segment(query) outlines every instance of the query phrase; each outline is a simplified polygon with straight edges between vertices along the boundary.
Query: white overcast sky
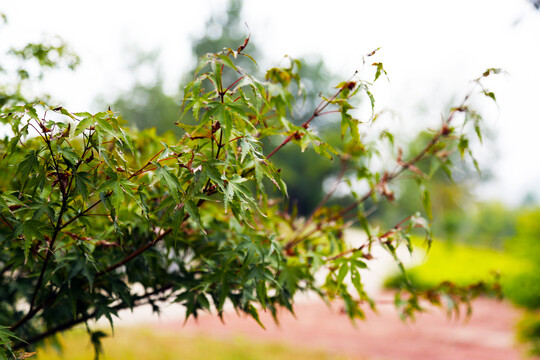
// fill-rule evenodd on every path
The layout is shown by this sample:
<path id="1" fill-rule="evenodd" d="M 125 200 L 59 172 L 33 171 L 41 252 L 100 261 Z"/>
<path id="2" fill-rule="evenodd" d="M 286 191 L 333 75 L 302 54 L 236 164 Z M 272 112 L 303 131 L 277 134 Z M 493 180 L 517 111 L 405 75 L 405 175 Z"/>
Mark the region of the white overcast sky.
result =
<path id="1" fill-rule="evenodd" d="M 478 190 L 481 197 L 498 198 L 510 204 L 518 204 L 529 190 L 540 196 L 540 89 L 540 13 L 524 0 L 460 0 L 448 1 L 426 0 L 394 0 L 366 1 L 362 0 L 306 1 L 280 0 L 267 1 L 245 0 L 243 19 L 249 26 L 254 40 L 261 45 L 265 55 L 264 66 L 278 64 L 285 53 L 293 57 L 308 56 L 321 56 L 332 71 L 348 78 L 361 64 L 361 56 L 381 46 L 377 61 L 383 62 L 391 81 L 375 89 L 378 109 L 389 109 L 398 113 L 404 122 L 415 124 L 429 118 L 438 119 L 442 110 L 467 90 L 471 79 L 479 76 L 487 67 L 503 68 L 508 74 L 488 83 L 498 98 L 498 107 L 486 107 L 487 125 L 497 137 L 495 145 L 485 149 L 487 160 L 496 178 Z M 56 74 L 45 82 L 45 89 L 72 111 L 93 110 L 93 100 L 98 95 L 110 96 L 123 89 L 128 89 L 134 80 L 125 66 L 132 60 L 126 49 L 135 46 L 143 50 L 161 49 L 161 61 L 171 90 L 191 62 L 190 39 L 201 34 L 209 14 L 225 9 L 226 1 L 213 0 L 183 1 L 123 1 L 23 0 L 11 1 L 3 0 L 0 10 L 8 16 L 9 25 L 0 30 L 0 48 L 40 40 L 45 35 L 58 35 L 69 42 L 82 59 L 82 65 L 76 73 Z"/>

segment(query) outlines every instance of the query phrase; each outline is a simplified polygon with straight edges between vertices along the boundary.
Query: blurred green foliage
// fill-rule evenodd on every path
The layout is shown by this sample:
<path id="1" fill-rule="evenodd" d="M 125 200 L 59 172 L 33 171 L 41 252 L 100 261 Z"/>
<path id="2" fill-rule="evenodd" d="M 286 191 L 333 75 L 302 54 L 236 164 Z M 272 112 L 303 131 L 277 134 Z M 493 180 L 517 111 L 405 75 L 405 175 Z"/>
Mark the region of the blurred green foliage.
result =
<path id="1" fill-rule="evenodd" d="M 524 262 L 528 262 L 532 263 L 532 269 L 525 270 L 511 278 L 507 286 L 507 296 L 514 303 L 529 310 L 525 315 L 518 327 L 518 338 L 529 345 L 531 353 L 536 355 L 540 355 L 540 208 L 530 208 L 521 212 L 517 219 L 516 232 L 516 236 L 508 240 L 507 247 L 509 251 L 517 256 Z"/>
<path id="2" fill-rule="evenodd" d="M 500 280 L 504 297 L 513 303 L 528 310 L 518 327 L 518 338 L 528 343 L 533 354 L 540 354 L 540 208 L 530 208 L 510 209 L 499 203 L 476 204 L 475 211 L 465 212 L 456 216 L 460 235 L 455 238 L 459 241 L 442 241 L 430 250 L 424 263 L 409 270 L 407 276 L 413 287 L 419 289 L 426 289 L 448 280 L 462 286 L 482 280 L 487 280 L 495 273 L 501 274 Z M 392 276 L 386 280 L 385 285 L 391 288 L 401 288 L 406 283 L 402 274 Z"/>
<path id="3" fill-rule="evenodd" d="M 518 325 L 518 339 L 523 342 L 527 343 L 529 346 L 529 351 L 531 355 L 540 355 L 540 311 L 527 311 Z"/>
<path id="4" fill-rule="evenodd" d="M 475 187 L 481 186 L 482 177 L 474 168 L 474 163 L 462 161 L 459 152 L 449 153 L 438 151 L 439 161 L 434 161 L 434 158 L 426 159 L 417 164 L 418 171 L 422 172 L 429 181 L 422 182 L 417 179 L 405 178 L 396 184 L 396 201 L 379 205 L 373 216 L 385 227 L 391 226 L 397 222 L 413 209 L 423 208 L 423 215 L 432 219 L 432 230 L 435 236 L 446 240 L 491 247 L 503 250 L 505 240 L 509 237 L 515 235 L 516 211 L 509 208 L 498 202 L 479 202 L 475 201 L 474 191 Z M 403 152 L 407 154 L 413 154 L 423 147 L 430 141 L 431 132 L 425 131 L 418 134 Z M 449 163 L 455 164 L 457 169 L 450 177 Z M 427 192 L 430 198 L 425 198 Z"/>
<path id="5" fill-rule="evenodd" d="M 538 266 L 537 264 L 531 271 L 523 271 L 510 277 L 505 286 L 505 294 L 514 304 L 530 309 L 540 309 L 540 275 Z"/>
<path id="6" fill-rule="evenodd" d="M 484 246 L 475 246 L 454 242 L 434 240 L 434 245 L 425 256 L 424 261 L 421 265 L 412 268 L 406 273 L 413 287 L 420 289 L 425 289 L 435 286 L 445 281 L 450 281 L 462 287 L 482 280 L 493 280 L 495 274 L 501 274 L 504 290 L 510 278 L 525 271 L 529 271 L 533 268 L 533 264 L 509 253 Z M 387 287 L 396 288 L 403 286 L 404 280 L 401 274 L 388 278 L 385 283 Z M 421 248 L 420 240 L 416 240 L 417 248 Z"/>
<path id="7" fill-rule="evenodd" d="M 531 264 L 531 267 L 520 267 L 520 271 L 511 276 L 506 286 L 507 289 L 506 294 L 511 301 L 520 306 L 530 309 L 540 309 L 540 208 L 521 210 L 516 217 L 516 235 L 506 240 L 506 247 L 508 252 L 520 260 L 522 263 Z"/>
<path id="8" fill-rule="evenodd" d="M 168 131 L 173 133 L 178 136 L 182 133 L 180 129 L 173 124 L 179 118 L 179 96 L 171 96 L 165 93 L 163 87 L 163 78 L 157 75 L 155 83 L 149 84 L 137 83 L 129 92 L 118 97 L 110 107 L 122 114 L 121 118 L 131 126 L 135 126 L 139 129 L 156 128 L 157 133 L 162 134 Z"/>

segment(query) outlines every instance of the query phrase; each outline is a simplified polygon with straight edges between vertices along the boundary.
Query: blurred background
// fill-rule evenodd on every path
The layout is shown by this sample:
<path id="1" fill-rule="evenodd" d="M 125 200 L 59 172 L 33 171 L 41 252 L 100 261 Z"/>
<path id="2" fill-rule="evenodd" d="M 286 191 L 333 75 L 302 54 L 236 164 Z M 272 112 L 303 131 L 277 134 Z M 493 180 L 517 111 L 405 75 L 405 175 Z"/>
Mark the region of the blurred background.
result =
<path id="1" fill-rule="evenodd" d="M 52 102 L 74 111 L 98 111 L 108 107 L 122 116 L 128 126 L 141 128 L 155 127 L 157 132 L 181 135 L 174 123 L 178 118 L 184 84 L 192 77 L 198 57 L 227 47 L 236 48 L 250 35 L 249 53 L 257 59 L 260 67 L 251 69 L 263 77 L 266 69 L 283 64 L 284 55 L 301 60 L 307 99 L 296 107 L 298 123 L 315 108 L 321 93 L 330 94 L 333 86 L 364 69 L 363 56 L 380 47 L 377 57 L 388 73 L 388 81 L 379 81 L 373 88 L 376 110 L 402 129 L 395 140 L 408 151 L 420 148 L 428 137 L 419 130 L 439 123 L 442 114 L 462 99 L 475 79 L 488 68 L 501 68 L 505 73 L 488 81 L 489 89 L 495 93 L 497 102 L 476 103 L 484 115 L 487 136 L 476 151 L 481 173 L 465 162 L 452 182 L 441 170 L 430 182 L 436 243 L 427 255 L 421 252 L 410 263 L 410 278 L 419 289 L 448 280 L 464 285 L 500 274 L 505 301 L 496 304 L 486 300 L 479 301 L 469 325 L 445 322 L 444 314 L 436 312 L 418 320 L 415 330 L 400 323 L 397 315 L 389 310 L 368 318 L 369 328 L 361 324 L 355 329 L 339 312 L 317 309 L 308 298 L 298 306 L 298 323 L 285 319 L 282 328 L 262 333 L 232 316 L 225 327 L 209 318 L 182 328 L 176 313 L 164 314 L 150 332 L 144 316 L 126 323 L 136 324 L 116 331 L 116 340 L 106 344 L 110 358 L 144 358 L 286 359 L 290 358 L 419 359 L 469 358 L 469 353 L 451 353 L 472 344 L 483 352 L 479 359 L 518 359 L 524 351 L 540 352 L 540 175 L 538 140 L 540 129 L 540 2 L 532 0 L 380 1 L 324 1 L 296 2 L 280 0 L 269 2 L 231 0 L 127 2 L 95 1 L 87 3 L 56 0 L 45 2 L 30 0 L 2 4 L 0 11 L 7 16 L 7 24 L 0 29 L 0 50 L 23 46 L 29 42 L 65 40 L 82 61 L 75 71 L 52 71 L 23 90 L 33 95 L 50 94 Z M 295 147 L 289 147 L 275 156 L 290 191 L 290 207 L 301 214 L 310 214 L 338 175 L 340 166 L 307 151 L 298 163 Z M 371 219 L 386 228 L 422 206 L 414 182 L 400 181 L 395 203 L 377 208 Z M 383 261 L 374 275 L 372 290 L 384 302 L 403 280 Z M 66 358 L 90 359 L 93 355 L 84 335 L 74 332 L 66 335 Z M 327 142 L 338 141 L 324 134 L 340 124 L 329 117 L 314 124 Z M 433 344 L 449 350 L 432 352 L 419 343 L 409 351 L 402 347 L 414 340 Z M 370 331 L 384 342 L 378 347 L 360 341 L 369 338 Z M 402 339 L 394 343 L 395 352 L 389 352 L 388 336 Z M 347 192 L 338 192 L 333 201 L 339 203 L 347 197 Z M 47 359 L 59 356 L 51 349 L 40 357 Z M 302 339 L 286 333 L 306 334 Z M 377 334 L 377 324 L 387 324 Z M 472 336 L 471 328 L 484 335 Z M 142 347 L 134 350 L 130 342 Z"/>

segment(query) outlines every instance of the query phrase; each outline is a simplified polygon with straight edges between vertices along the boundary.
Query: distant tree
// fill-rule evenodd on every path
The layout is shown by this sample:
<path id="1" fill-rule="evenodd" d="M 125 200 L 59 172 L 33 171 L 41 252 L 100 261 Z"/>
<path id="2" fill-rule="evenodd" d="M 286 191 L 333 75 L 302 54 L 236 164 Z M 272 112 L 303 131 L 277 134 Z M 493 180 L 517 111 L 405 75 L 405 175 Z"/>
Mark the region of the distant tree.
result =
<path id="1" fill-rule="evenodd" d="M 148 85 L 138 83 L 127 93 L 117 98 L 111 108 L 117 110 L 122 114 L 122 120 L 126 121 L 130 126 L 134 126 L 139 129 L 155 128 L 158 134 L 162 134 L 167 131 L 171 131 L 179 137 L 183 132 L 177 127 L 174 124 L 179 115 L 178 111 L 179 105 L 179 96 L 170 96 L 165 93 L 163 87 L 163 78 L 157 77 L 155 83 Z"/>
<path id="2" fill-rule="evenodd" d="M 192 77 L 199 59 L 208 53 L 219 51 L 226 47 L 238 46 L 242 44 L 246 37 L 246 31 L 250 31 L 247 25 L 241 18 L 243 4 L 242 0 L 228 0 L 225 11 L 211 15 L 205 25 L 205 33 L 192 39 L 192 54 L 194 58 L 195 67 L 186 73 L 187 80 Z M 247 58 L 238 59 L 239 66 L 243 66 L 248 72 L 253 73 L 259 70 L 256 64 Z M 250 41 L 250 55 L 258 58 L 261 54 L 257 42 Z"/>
<path id="3" fill-rule="evenodd" d="M 170 130 L 179 137 L 185 132 L 174 124 L 180 117 L 179 110 L 185 84 L 192 81 L 200 58 L 208 53 L 219 51 L 225 47 L 232 47 L 243 43 L 246 36 L 247 29 L 241 21 L 242 0 L 230 0 L 224 13 L 215 14 L 210 17 L 205 26 L 206 31 L 203 35 L 192 39 L 192 49 L 193 65 L 186 72 L 178 86 L 178 91 L 171 94 L 166 93 L 164 87 L 164 75 L 159 60 L 159 51 L 145 53 L 138 49 L 131 49 L 135 61 L 130 66 L 135 73 L 138 68 L 149 68 L 154 70 L 153 82 L 147 83 L 137 78 L 132 88 L 119 94 L 112 100 L 101 97 L 97 101 L 101 106 L 108 107 L 122 115 L 128 126 L 134 126 L 139 129 L 156 128 L 158 135 Z M 251 73 L 259 71 L 257 66 L 247 58 L 241 58 L 239 66 L 244 66 Z M 250 52 L 254 57 L 259 55 L 256 43 L 252 41 L 250 45 Z M 187 114 L 182 121 L 190 123 L 193 119 Z"/>
<path id="4" fill-rule="evenodd" d="M 132 89 L 120 94 L 112 101 L 98 100 L 103 107 L 110 106 L 112 110 L 118 112 L 128 125 L 143 129 L 155 127 L 158 135 L 170 130 L 178 136 L 184 132 L 174 124 L 179 118 L 178 108 L 184 89 L 180 85 L 178 94 L 167 94 L 163 86 L 164 80 L 157 57 L 150 54 L 135 54 L 136 62 L 134 67 L 150 67 L 155 69 L 154 82 L 148 84 L 137 81 Z M 316 154 L 312 149 L 308 148 L 300 159 L 298 155 L 301 149 L 288 147 L 276 154 L 275 159 L 276 166 L 282 169 L 283 179 L 287 182 L 289 198 L 287 209 L 295 208 L 300 214 L 309 215 L 324 196 L 324 181 L 339 174 L 340 165 Z M 194 57 L 194 65 L 183 78 L 183 84 L 192 81 L 199 59 L 208 53 L 218 51 L 226 47 L 233 47 L 243 43 L 249 30 L 242 20 L 242 0 L 233 0 L 228 2 L 225 12 L 211 15 L 205 26 L 205 33 L 192 39 L 192 53 Z M 328 83 L 337 77 L 331 74 L 320 58 L 314 57 L 308 60 L 298 59 L 302 65 L 297 71 L 302 79 L 301 87 L 302 95 L 296 99 L 288 120 L 298 126 L 305 122 L 320 100 L 320 94 L 325 91 Z M 339 143 L 339 137 L 327 138 L 328 129 L 339 127 L 339 116 L 326 116 L 323 121 L 314 120 L 311 125 L 317 129 L 324 140 L 334 144 Z M 260 70 L 254 62 L 246 57 L 238 59 L 240 67 L 254 74 L 260 74 Z M 250 39 L 250 54 L 255 57 L 260 57 L 261 51 L 256 39 Z M 187 113 L 182 121 L 193 124 L 193 119 Z M 205 81 L 202 86 L 211 87 L 211 82 Z M 263 142 L 263 147 L 272 145 Z M 231 83 L 232 78 L 223 81 Z"/>

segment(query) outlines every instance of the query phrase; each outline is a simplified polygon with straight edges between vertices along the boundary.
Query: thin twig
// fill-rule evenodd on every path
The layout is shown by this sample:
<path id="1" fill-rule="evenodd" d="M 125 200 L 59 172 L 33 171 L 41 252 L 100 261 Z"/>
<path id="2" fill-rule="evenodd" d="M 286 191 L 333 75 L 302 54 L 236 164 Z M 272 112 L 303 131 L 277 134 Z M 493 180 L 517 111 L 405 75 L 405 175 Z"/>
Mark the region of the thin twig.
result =
<path id="1" fill-rule="evenodd" d="M 391 173 L 386 173 L 384 177 L 374 186 L 367 191 L 363 196 L 342 210 L 335 216 L 326 221 L 334 221 L 339 218 L 344 216 L 351 211 L 355 209 L 361 204 L 371 197 L 375 193 L 376 189 L 381 187 L 387 183 L 393 180 L 406 170 L 413 167 L 417 162 L 422 160 L 425 156 L 441 139 L 441 138 L 449 136 L 451 133 L 449 126 L 453 119 L 456 113 L 462 111 L 469 97 L 469 93 L 461 103 L 461 105 L 453 109 L 448 116 L 437 133 L 432 138 L 428 144 L 413 158 L 406 162 L 401 161 L 398 165 L 398 168 Z M 286 244 L 284 248 L 289 249 L 293 247 L 315 233 L 319 228 L 318 228 L 304 236 L 300 237 L 298 235 Z M 302 231 L 296 232 L 299 234 L 306 229 L 312 221 L 314 212 L 306 222 L 302 228 Z M 278 148 L 284 145 L 287 142 L 283 142 Z M 276 148 L 271 154 L 278 150 Z"/>
<path id="2" fill-rule="evenodd" d="M 369 238 L 366 243 L 363 244 L 356 248 L 353 248 L 339 254 L 333 256 L 326 259 L 326 261 L 332 261 L 338 259 L 347 255 L 355 253 L 362 250 L 372 242 L 372 238 Z M 391 229 L 385 233 L 381 235 L 376 237 L 380 242 L 382 238 L 385 239 L 397 231 L 405 229 L 401 227 L 402 224 L 410 220 L 413 216 L 411 215 L 402 220 Z"/>
<path id="3" fill-rule="evenodd" d="M 67 207 L 67 199 L 68 198 L 64 197 L 62 203 L 61 209 L 58 215 L 57 221 L 53 235 L 49 243 L 49 248 L 46 256 L 37 282 L 30 302 L 30 306 L 29 313 L 33 310 L 33 307 L 38 293 L 41 287 L 46 269 L 49 261 L 52 256 L 54 248 L 54 244 L 60 232 L 62 220 L 63 213 L 64 213 Z"/>
<path id="4" fill-rule="evenodd" d="M 313 221 L 314 217 L 318 212 L 328 201 L 337 189 L 343 178 L 347 169 L 346 163 L 342 158 L 342 165 L 341 170 L 332 188 L 319 203 L 306 221 L 304 221 L 303 226 L 299 230 L 295 232 L 296 234 L 293 239 L 286 244 L 284 248 L 288 249 L 294 246 L 297 242 L 296 240 L 301 237 L 306 238 L 312 235 L 301 236 L 304 231 L 309 227 Z"/>
<path id="5" fill-rule="evenodd" d="M 309 125 L 316 117 L 320 116 L 323 110 L 336 99 L 339 95 L 344 89 L 346 87 L 341 87 L 330 99 L 326 100 L 322 100 L 319 104 L 315 109 L 313 113 L 302 125 L 303 129 L 307 129 Z M 296 131 L 290 135 L 279 145 L 265 158 L 269 159 L 270 158 L 285 145 L 291 141 L 295 137 L 299 135 L 299 131 Z"/>

